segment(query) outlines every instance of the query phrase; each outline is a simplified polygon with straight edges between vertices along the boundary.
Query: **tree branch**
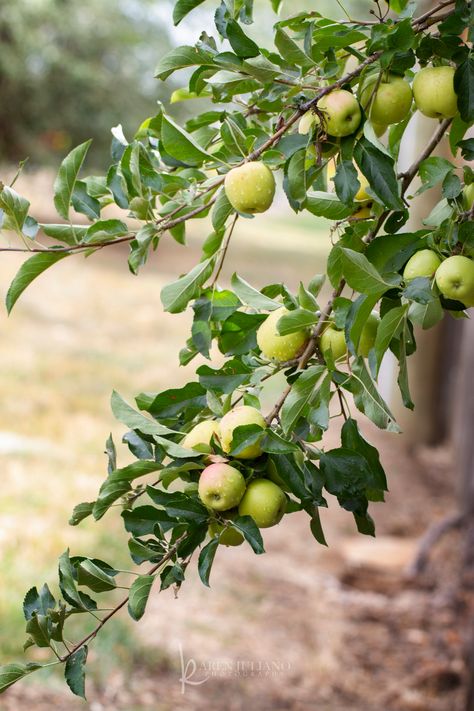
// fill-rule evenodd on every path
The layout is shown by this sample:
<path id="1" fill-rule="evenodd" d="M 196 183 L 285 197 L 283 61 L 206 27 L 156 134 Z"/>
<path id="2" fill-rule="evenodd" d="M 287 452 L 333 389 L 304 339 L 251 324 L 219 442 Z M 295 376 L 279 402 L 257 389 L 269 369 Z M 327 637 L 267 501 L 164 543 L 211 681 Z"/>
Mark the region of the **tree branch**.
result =
<path id="1" fill-rule="evenodd" d="M 66 655 L 60 657 L 60 661 L 64 662 L 82 647 L 90 640 L 94 639 L 104 625 L 120 610 L 129 602 L 129 595 L 113 608 L 100 622 L 97 627 L 88 634 L 72 647 Z M 157 572 L 162 565 L 175 555 L 180 544 L 184 541 L 188 534 L 184 533 L 175 543 L 165 556 L 146 573 L 148 575 L 152 575 Z"/>

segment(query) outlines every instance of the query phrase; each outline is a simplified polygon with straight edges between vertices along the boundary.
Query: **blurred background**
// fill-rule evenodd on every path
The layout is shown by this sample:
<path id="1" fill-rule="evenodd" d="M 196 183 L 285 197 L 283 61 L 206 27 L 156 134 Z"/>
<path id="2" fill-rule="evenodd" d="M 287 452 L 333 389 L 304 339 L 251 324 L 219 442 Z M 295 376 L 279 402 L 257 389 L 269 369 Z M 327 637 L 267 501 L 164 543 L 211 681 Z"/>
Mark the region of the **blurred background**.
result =
<path id="1" fill-rule="evenodd" d="M 356 535 L 351 516 L 332 506 L 321 514 L 330 548 L 321 548 L 311 537 L 305 516 L 294 514 L 283 525 L 265 532 L 266 556 L 256 557 L 245 548 L 219 550 L 208 591 L 191 572 L 176 601 L 171 591 L 152 596 L 145 621 L 136 626 L 124 615 L 106 627 L 90 649 L 87 704 L 73 699 L 58 672 L 36 674 L 1 696 L 0 709 L 73 709 L 143 711 L 278 709 L 352 711 L 465 711 L 466 665 L 470 607 L 465 535 L 453 524 L 434 550 L 429 565 L 416 575 L 407 573 L 425 530 L 459 511 L 459 497 L 468 501 L 470 428 L 460 424 L 472 399 L 472 338 L 463 338 L 459 323 L 446 322 L 432 333 L 419 335 L 423 356 L 412 358 L 411 375 L 417 414 L 403 414 L 395 392 L 391 362 L 384 364 L 384 390 L 405 429 L 403 436 L 388 435 L 364 424 L 365 436 L 380 448 L 390 487 L 387 504 L 371 505 L 379 536 L 374 540 Z M 186 250 L 168 238 L 136 279 L 127 271 L 127 248 L 108 249 L 90 259 L 77 258 L 63 261 L 28 288 L 9 319 L 0 314 L 2 339 L 0 356 L 0 459 L 2 475 L 0 511 L 0 663 L 21 659 L 24 634 L 21 600 L 29 586 L 56 583 L 56 559 L 65 550 L 103 558 L 128 569 L 126 535 L 113 512 L 97 525 L 87 520 L 76 529 L 66 525 L 74 503 L 93 499 L 106 471 L 104 444 L 110 430 L 118 443 L 124 430 L 112 418 L 108 401 L 114 388 L 130 401 L 141 390 L 157 391 L 189 380 L 197 363 L 179 369 L 176 357 L 189 332 L 189 315 L 163 314 L 159 296 L 162 286 L 194 264 L 209 225 L 200 219 L 192 226 Z M 32 202 L 32 213 L 41 221 L 53 221 L 52 184 L 59 160 L 75 145 L 93 136 L 88 168 L 100 170 L 107 165 L 111 126 L 121 123 L 127 136 L 184 82 L 182 75 L 165 85 L 152 78 L 157 60 L 175 44 L 195 43 L 202 27 L 211 27 L 212 15 L 206 2 L 176 29 L 171 27 L 171 0 L 19 0 L 0 8 L 0 179 L 9 182 L 20 160 L 30 158 L 16 188 Z M 323 270 L 330 245 L 328 223 L 307 215 L 294 216 L 280 199 L 262 219 L 241 221 L 226 264 L 256 286 L 282 279 L 292 288 Z M 269 47 L 272 18 L 267 1 L 259 0 L 251 35 Z M 416 118 L 403 148 L 407 164 L 434 128 Z M 0 291 L 3 298 L 22 256 L 3 253 L 0 263 Z M 367 18 L 372 2 L 344 2 L 352 17 Z M 344 16 L 338 3 L 318 0 L 317 9 L 335 18 Z M 309 1 L 284 2 L 283 15 L 313 5 Z M 191 102 L 170 109 L 179 119 L 194 110 Z M 190 672 L 196 663 L 195 684 L 180 684 L 184 668 Z M 338 442 L 337 426 L 324 442 L 329 449 Z M 430 204 L 418 206 L 425 215 Z"/>

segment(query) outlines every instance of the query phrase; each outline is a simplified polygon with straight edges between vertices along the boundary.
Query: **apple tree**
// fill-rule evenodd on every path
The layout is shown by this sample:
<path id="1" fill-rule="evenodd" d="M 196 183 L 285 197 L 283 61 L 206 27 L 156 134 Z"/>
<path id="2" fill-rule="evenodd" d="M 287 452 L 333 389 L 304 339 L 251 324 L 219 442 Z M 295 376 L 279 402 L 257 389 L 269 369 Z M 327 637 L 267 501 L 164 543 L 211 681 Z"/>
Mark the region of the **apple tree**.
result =
<path id="1" fill-rule="evenodd" d="M 89 516 L 98 521 L 120 510 L 135 571 L 133 581 L 112 562 L 66 551 L 59 559 L 58 591 L 53 594 L 47 584 L 29 589 L 23 602 L 27 639 L 25 646 L 51 649 L 51 664 L 62 665 L 71 692 L 84 697 L 88 646 L 107 622 L 125 607 L 134 620 L 142 618 L 152 588 L 181 587 L 190 563 L 196 563 L 203 584 L 208 585 L 215 555 L 226 555 L 225 546 L 247 543 L 256 555 L 265 553 L 261 529 L 284 522 L 295 511 L 305 512 L 315 544 L 326 545 L 319 511 L 331 493 L 364 535 L 375 535 L 368 503 L 383 501 L 388 482 L 377 451 L 362 435 L 355 416 L 367 418 L 380 428 L 397 433 L 398 425 L 378 389 L 377 380 L 384 353 L 391 350 L 399 364 L 398 382 L 405 407 L 412 408 L 406 360 L 416 349 L 415 327 L 431 328 L 447 314 L 460 319 L 474 303 L 474 173 L 467 163 L 474 155 L 474 139 L 465 136 L 474 119 L 474 13 L 466 0 L 442 0 L 426 11 L 410 0 L 374 0 L 367 18 L 334 21 L 313 10 L 279 18 L 281 0 L 268 3 L 276 14 L 272 46 L 260 47 L 252 38 L 253 0 L 215 1 L 214 29 L 203 31 L 194 45 L 179 46 L 162 57 L 155 75 L 162 81 L 183 70 L 188 83 L 173 97 L 186 101 L 206 96 L 205 109 L 180 126 L 164 106 L 143 122 L 130 140 L 118 126 L 112 130 L 111 164 L 103 175 L 81 176 L 89 141 L 73 149 L 61 164 L 53 189 L 58 222 L 39 225 L 13 184 L 0 186 L 1 227 L 17 236 L 18 243 L 0 249 L 29 252 L 8 290 L 6 304 L 9 313 L 29 283 L 59 260 L 128 242 L 130 271 L 135 275 L 163 239 L 174 239 L 185 247 L 187 222 L 207 216 L 210 230 L 197 265 L 161 290 L 162 307 L 171 314 L 193 310 L 192 330 L 177 357 L 182 366 L 201 356 L 194 378 L 184 386 L 138 395 L 133 406 L 115 392 L 111 400 L 113 414 L 127 429 L 122 440 L 134 461 L 121 467 L 113 439 L 107 441 L 108 473 L 95 499 L 75 506 L 70 523 L 75 526 Z M 332 220 L 327 268 L 293 293 L 280 281 L 257 288 L 236 272 L 225 286 L 219 280 L 229 244 L 244 219 L 259 219 L 265 232 L 265 213 L 279 183 L 292 210 Z M 416 111 L 432 119 L 432 136 L 406 171 L 399 170 L 400 145 Z M 406 228 L 412 204 L 426 190 L 441 190 L 440 200 L 416 232 Z M 0 667 L 1 691 L 44 664 L 32 661 Z M 270 411 L 262 412 L 259 398 L 267 381 L 277 376 L 286 383 Z M 90 632 L 70 643 L 68 621 L 81 613 L 91 620 Z M 326 449 L 323 436 L 337 414 L 341 418 L 340 447 Z M 204 0 L 177 0 L 172 19 L 177 25 Z M 104 613 L 103 596 L 125 586 L 126 596 Z M 453 159 L 435 155 L 445 137 Z M 103 216 L 103 209 L 113 203 L 124 218 Z M 326 279 L 333 291 L 326 304 L 320 295 Z M 76 224 L 71 218 L 72 208 L 87 219 Z M 126 217 L 139 219 L 140 228 L 131 230 Z M 211 347 L 220 353 L 217 363 L 211 359 Z"/>

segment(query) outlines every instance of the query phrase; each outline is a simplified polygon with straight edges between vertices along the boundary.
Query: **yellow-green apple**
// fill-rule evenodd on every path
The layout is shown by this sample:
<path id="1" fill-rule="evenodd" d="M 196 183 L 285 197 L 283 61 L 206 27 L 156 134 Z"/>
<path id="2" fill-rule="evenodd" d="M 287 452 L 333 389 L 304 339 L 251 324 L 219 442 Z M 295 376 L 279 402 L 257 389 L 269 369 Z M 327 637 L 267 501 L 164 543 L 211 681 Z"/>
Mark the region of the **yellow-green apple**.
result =
<path id="1" fill-rule="evenodd" d="M 455 69 L 450 66 L 438 66 L 436 67 L 426 67 L 420 70 L 416 75 L 413 84 L 413 93 L 416 105 L 420 112 L 426 116 L 432 118 L 452 118 L 458 113 L 457 102 L 457 96 L 454 89 L 454 80 Z"/>
<path id="2" fill-rule="evenodd" d="M 246 488 L 245 479 L 239 470 L 225 463 L 215 463 L 206 467 L 201 473 L 198 485 L 198 493 L 201 500 L 207 507 L 217 511 L 224 511 L 238 506 L 244 494 Z"/>
<path id="3" fill-rule="evenodd" d="M 319 347 L 323 356 L 325 352 L 330 351 L 334 360 L 337 361 L 345 356 L 347 352 L 347 347 L 345 339 L 344 331 L 336 329 L 335 324 L 329 324 L 321 335 L 319 342 Z"/>
<path id="4" fill-rule="evenodd" d="M 399 76 L 391 75 L 382 78 L 377 86 L 378 78 L 373 76 L 364 86 L 361 92 L 361 103 L 363 107 L 369 111 L 370 120 L 374 123 L 380 126 L 397 123 L 403 120 L 408 114 L 410 110 L 412 102 L 412 91 L 409 83 Z"/>
<path id="5" fill-rule="evenodd" d="M 277 328 L 277 324 L 280 318 L 289 312 L 284 306 L 272 312 L 260 326 L 256 333 L 257 343 L 264 356 L 273 361 L 282 362 L 291 360 L 301 354 L 308 339 L 306 331 L 302 330 L 286 335 L 279 335 Z"/>
<path id="6" fill-rule="evenodd" d="M 367 358 L 371 349 L 374 345 L 380 320 L 379 316 L 376 312 L 372 312 L 368 317 L 366 322 L 363 326 L 357 350 L 358 354 L 364 356 L 362 357 Z"/>
<path id="7" fill-rule="evenodd" d="M 436 283 L 441 293 L 447 298 L 457 300 L 468 306 L 474 305 L 474 262 L 467 257 L 460 255 L 455 255 L 444 260 L 438 268 L 435 275 Z"/>
<path id="8" fill-rule="evenodd" d="M 409 281 L 415 278 L 420 277 L 432 278 L 437 270 L 441 263 L 441 260 L 437 253 L 429 249 L 423 249 L 414 253 L 410 258 L 406 264 L 403 273 L 404 281 Z"/>
<path id="9" fill-rule="evenodd" d="M 197 447 L 208 447 L 210 448 L 212 436 L 218 432 L 219 428 L 218 422 L 214 420 L 203 420 L 193 427 L 186 435 L 181 442 L 181 446 L 189 449 L 193 449 Z"/>
<path id="10" fill-rule="evenodd" d="M 221 446 L 225 453 L 230 452 L 231 448 L 234 430 L 238 427 L 255 424 L 264 429 L 266 428 L 266 423 L 261 413 L 256 408 L 244 405 L 232 409 L 221 419 L 219 430 L 219 437 Z M 248 446 L 238 454 L 234 456 L 239 459 L 250 459 L 258 457 L 262 454 L 260 441 Z"/>
<path id="11" fill-rule="evenodd" d="M 350 92 L 346 90 L 335 90 L 321 98 L 318 102 L 318 108 L 324 113 L 324 128 L 329 135 L 337 137 L 342 137 L 350 135 L 356 131 L 361 121 L 361 112 L 359 104 L 356 97 Z"/>
<path id="12" fill-rule="evenodd" d="M 279 486 L 272 481 L 265 479 L 256 479 L 250 482 L 239 505 L 239 515 L 243 516 L 247 515 L 251 516 L 259 528 L 265 528 L 273 526 L 279 523 L 285 512 L 287 501 L 285 494 Z"/>
<path id="13" fill-rule="evenodd" d="M 233 208 L 239 212 L 251 214 L 265 212 L 272 204 L 275 191 L 275 180 L 272 171 L 263 163 L 259 161 L 251 161 L 230 170 L 226 175 L 224 185 L 227 197 Z"/>
<path id="14" fill-rule="evenodd" d="M 219 543 L 226 546 L 236 546 L 241 545 L 244 540 L 243 536 L 237 529 L 225 526 L 227 524 L 216 521 L 212 521 L 208 528 L 208 532 L 211 538 L 219 537 Z M 231 515 L 225 515 L 230 520 L 235 519 L 235 514 Z"/>
<path id="15" fill-rule="evenodd" d="M 373 122 L 372 121 L 372 126 L 374 130 L 374 132 L 377 137 L 381 137 L 386 131 L 388 127 L 388 126 L 384 124 L 380 124 Z"/>
<path id="16" fill-rule="evenodd" d="M 463 191 L 463 202 L 465 210 L 470 210 L 474 203 L 474 183 L 464 186 Z"/>
<path id="17" fill-rule="evenodd" d="M 319 123 L 319 119 L 317 115 L 311 111 L 307 111 L 301 118 L 298 124 L 298 132 L 303 135 L 309 134 L 312 130 L 315 124 Z"/>

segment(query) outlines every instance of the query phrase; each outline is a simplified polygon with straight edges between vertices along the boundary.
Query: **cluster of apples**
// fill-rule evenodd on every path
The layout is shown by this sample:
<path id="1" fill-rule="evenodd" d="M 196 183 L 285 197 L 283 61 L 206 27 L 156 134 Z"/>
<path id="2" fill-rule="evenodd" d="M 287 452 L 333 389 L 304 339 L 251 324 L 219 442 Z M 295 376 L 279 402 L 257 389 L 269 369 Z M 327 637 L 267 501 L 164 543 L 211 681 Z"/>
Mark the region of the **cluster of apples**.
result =
<path id="1" fill-rule="evenodd" d="M 224 460 L 209 464 L 201 473 L 198 485 L 198 493 L 201 500 L 207 508 L 222 515 L 220 521 L 213 521 L 208 528 L 211 537 L 219 536 L 219 543 L 229 546 L 240 545 L 244 539 L 240 532 L 226 525 L 225 519 L 231 521 L 236 515 L 251 516 L 258 528 L 267 528 L 278 524 L 285 513 L 287 501 L 284 491 L 273 479 L 280 481 L 274 468 L 268 467 L 268 478 L 262 477 L 251 479 L 248 483 L 239 469 Z M 244 405 L 232 409 L 218 422 L 214 420 L 205 420 L 197 424 L 183 439 L 182 445 L 187 448 L 200 450 L 211 447 L 214 435 L 218 440 L 224 453 L 230 453 L 234 430 L 238 427 L 255 424 L 262 428 L 262 438 L 267 425 L 260 411 L 253 407 Z M 239 460 L 249 460 L 259 458 L 263 453 L 259 440 L 233 456 Z"/>
<path id="2" fill-rule="evenodd" d="M 467 307 L 474 307 L 474 261 L 464 255 L 454 255 L 443 259 L 434 251 L 430 249 L 423 249 L 418 251 L 410 258 L 405 266 L 403 274 L 405 281 L 408 282 L 418 277 L 434 278 L 436 284 L 441 294 L 448 299 L 459 301 Z"/>
<path id="3" fill-rule="evenodd" d="M 366 112 L 376 134 L 381 137 L 389 125 L 398 123 L 408 116 L 414 98 L 417 109 L 427 117 L 440 119 L 453 117 L 458 113 L 457 96 L 454 89 L 454 77 L 455 69 L 450 65 L 424 67 L 416 74 L 412 87 L 404 78 L 392 74 L 372 75 L 361 86 L 358 99 L 352 92 L 344 89 L 336 89 L 322 97 L 317 104 L 317 113 L 309 111 L 300 118 L 298 128 L 299 134 L 309 134 L 323 116 L 323 127 L 326 137 L 322 145 L 323 156 L 330 157 L 339 151 L 339 139 L 358 132 L 362 119 L 361 106 Z M 250 161 L 228 171 L 225 180 L 225 192 L 232 207 L 240 213 L 253 214 L 265 212 L 272 204 L 275 192 L 275 180 L 271 169 L 260 161 Z M 367 181 L 359 172 L 360 190 L 354 199 L 362 204 L 354 217 L 362 218 L 370 216 L 370 196 L 366 193 Z"/>

